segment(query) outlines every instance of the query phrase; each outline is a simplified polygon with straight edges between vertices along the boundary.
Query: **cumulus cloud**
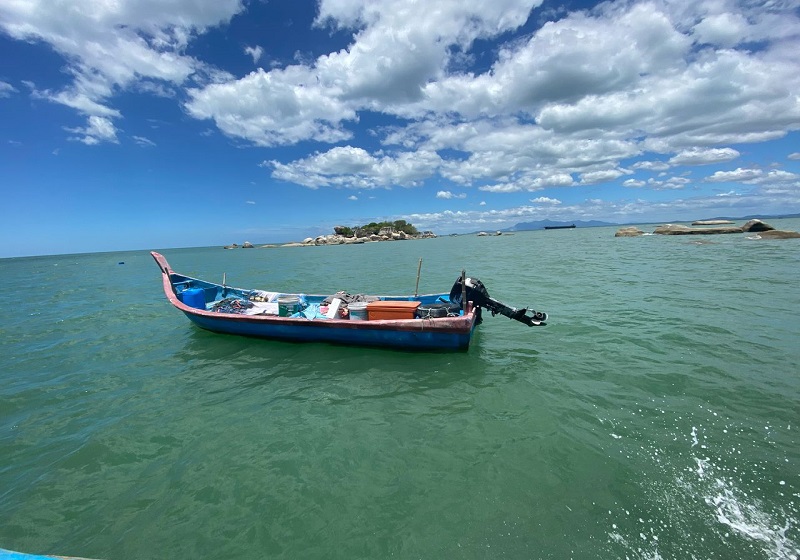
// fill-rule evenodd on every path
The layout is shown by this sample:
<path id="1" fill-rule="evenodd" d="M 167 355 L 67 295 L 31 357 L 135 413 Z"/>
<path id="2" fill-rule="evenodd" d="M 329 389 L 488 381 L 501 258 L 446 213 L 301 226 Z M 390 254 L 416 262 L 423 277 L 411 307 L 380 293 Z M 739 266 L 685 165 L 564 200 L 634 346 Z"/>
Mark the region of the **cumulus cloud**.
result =
<path id="1" fill-rule="evenodd" d="M 441 1 L 430 4 L 421 18 L 417 5 L 383 0 L 320 0 L 315 25 L 346 39 L 327 53 L 277 62 L 273 68 L 233 76 L 188 54 L 196 37 L 248 10 L 245 0 L 113 1 L 72 0 L 72 11 L 48 0 L 0 3 L 0 26 L 10 38 L 46 43 L 64 57 L 69 83 L 63 87 L 31 88 L 33 96 L 68 106 L 87 119 L 85 127 L 69 129 L 75 139 L 88 144 L 117 141 L 116 124 L 124 117 L 114 103 L 118 93 L 128 90 L 178 98 L 189 117 L 207 121 L 235 141 L 264 148 L 310 144 L 316 153 L 266 161 L 274 178 L 313 188 L 382 188 L 419 186 L 429 180 L 446 192 L 473 186 L 490 195 L 615 183 L 628 174 L 623 186 L 680 189 L 689 184 L 682 179 L 658 178 L 649 183 L 645 174 L 685 166 L 730 162 L 741 155 L 729 146 L 780 138 L 800 127 L 800 63 L 798 58 L 800 20 L 792 3 L 631 1 L 602 3 L 589 10 L 540 13 L 541 0 Z M 780 175 L 740 169 L 711 175 L 706 182 L 755 181 L 786 184 Z M 359 126 L 366 121 L 383 123 L 372 128 L 369 150 L 359 146 Z M 236 46 L 256 64 L 265 54 L 261 46 Z M 479 53 L 484 58 L 478 67 L 467 63 Z M 0 82 L 0 96 L 14 93 Z"/>
<path id="2" fill-rule="evenodd" d="M 435 152 L 410 154 L 402 153 L 395 156 L 379 153 L 373 155 L 361 148 L 349 146 L 342 146 L 287 164 L 276 161 L 264 162 L 264 166 L 273 167 L 272 177 L 313 188 L 324 186 L 367 189 L 396 186 L 411 187 L 420 186 L 425 179 L 430 176 L 440 164 L 441 160 Z"/>
<path id="3" fill-rule="evenodd" d="M 744 182 L 751 181 L 760 177 L 763 175 L 763 171 L 759 169 L 752 169 L 738 168 L 733 171 L 716 171 L 713 175 L 706 177 L 705 181 L 710 182 Z"/>
<path id="4" fill-rule="evenodd" d="M 670 169 L 670 164 L 666 162 L 660 161 L 639 161 L 630 166 L 633 169 L 639 170 L 656 171 L 664 171 Z"/>
<path id="5" fill-rule="evenodd" d="M 120 114 L 108 104 L 117 92 L 152 80 L 181 85 L 194 74 L 203 70 L 205 65 L 184 53 L 191 39 L 211 26 L 227 21 L 243 8 L 241 0 L 218 0 L 214 2 L 193 2 L 185 0 L 166 2 L 123 0 L 112 2 L 96 2 L 92 0 L 73 0 L 67 10 L 62 4 L 43 0 L 28 0 L 24 2 L 5 2 L 0 5 L 0 27 L 12 38 L 27 41 L 41 41 L 48 44 L 67 61 L 66 73 L 73 79 L 64 89 L 38 91 L 39 97 L 71 107 L 90 119 L 82 142 L 89 144 L 116 140 L 116 133 L 111 133 L 112 120 Z"/>
<path id="6" fill-rule="evenodd" d="M 624 175 L 633 173 L 629 170 L 621 169 L 608 169 L 602 170 L 588 172 L 581 174 L 581 184 L 593 184 L 603 182 L 611 181 Z"/>
<path id="7" fill-rule="evenodd" d="M 790 153 L 787 157 L 788 159 L 796 161 L 800 160 L 800 152 L 793 152 L 795 153 Z"/>
<path id="8" fill-rule="evenodd" d="M 445 199 L 464 199 L 467 195 L 464 193 L 455 194 L 449 191 L 438 191 L 436 194 L 436 198 Z"/>
<path id="9" fill-rule="evenodd" d="M 712 148 L 708 149 L 692 148 L 680 152 L 670 159 L 669 163 L 673 165 L 701 165 L 726 162 L 737 158 L 741 155 L 737 150 L 730 148 Z"/>
<path id="10" fill-rule="evenodd" d="M 625 187 L 632 188 L 639 188 L 644 186 L 647 184 L 645 181 L 633 179 L 629 179 L 625 181 L 621 184 Z"/>
<path id="11" fill-rule="evenodd" d="M 356 112 L 353 108 L 324 89 L 313 85 L 315 77 L 302 67 L 291 67 L 284 70 L 277 69 L 269 72 L 259 69 L 238 80 L 189 89 L 190 101 L 185 105 L 190 115 L 199 119 L 212 119 L 219 129 L 230 136 L 246 139 L 259 146 L 287 145 L 311 138 L 324 142 L 336 142 L 349 139 L 353 134 L 342 127 L 342 121 L 356 120 Z"/>
<path id="12" fill-rule="evenodd" d="M 646 184 L 654 190 L 677 190 L 685 188 L 692 181 L 685 177 L 679 177 L 673 176 L 665 180 L 649 179 Z"/>
<path id="13" fill-rule="evenodd" d="M 537 197 L 539 198 L 529 200 L 535 204 L 554 205 L 558 205 L 562 204 L 562 201 L 553 198 L 545 197 Z"/>

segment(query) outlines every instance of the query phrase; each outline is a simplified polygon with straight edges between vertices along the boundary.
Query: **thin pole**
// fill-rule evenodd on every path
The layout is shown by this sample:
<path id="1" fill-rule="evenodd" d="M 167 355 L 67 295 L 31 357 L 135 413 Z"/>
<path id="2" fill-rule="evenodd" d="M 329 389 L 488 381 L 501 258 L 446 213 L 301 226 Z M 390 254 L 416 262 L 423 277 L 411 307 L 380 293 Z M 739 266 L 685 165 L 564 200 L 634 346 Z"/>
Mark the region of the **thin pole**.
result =
<path id="1" fill-rule="evenodd" d="M 465 269 L 462 269 L 461 277 L 462 289 L 462 308 L 465 315 L 467 311 L 466 288 L 466 276 Z"/>
<path id="2" fill-rule="evenodd" d="M 421 268 L 422 262 L 422 258 L 419 259 L 416 281 L 414 296 L 415 297 L 417 297 L 418 293 L 418 289 L 420 277 Z"/>

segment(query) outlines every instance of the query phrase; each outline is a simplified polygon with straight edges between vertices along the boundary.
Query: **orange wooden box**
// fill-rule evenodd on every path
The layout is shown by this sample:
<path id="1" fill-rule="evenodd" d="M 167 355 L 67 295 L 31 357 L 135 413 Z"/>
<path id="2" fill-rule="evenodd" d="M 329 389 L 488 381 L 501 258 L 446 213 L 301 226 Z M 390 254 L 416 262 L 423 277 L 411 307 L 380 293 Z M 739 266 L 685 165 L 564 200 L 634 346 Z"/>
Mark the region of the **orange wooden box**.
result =
<path id="1" fill-rule="evenodd" d="M 386 320 L 413 319 L 416 311 L 420 304 L 418 301 L 372 301 L 367 304 L 368 320 Z"/>

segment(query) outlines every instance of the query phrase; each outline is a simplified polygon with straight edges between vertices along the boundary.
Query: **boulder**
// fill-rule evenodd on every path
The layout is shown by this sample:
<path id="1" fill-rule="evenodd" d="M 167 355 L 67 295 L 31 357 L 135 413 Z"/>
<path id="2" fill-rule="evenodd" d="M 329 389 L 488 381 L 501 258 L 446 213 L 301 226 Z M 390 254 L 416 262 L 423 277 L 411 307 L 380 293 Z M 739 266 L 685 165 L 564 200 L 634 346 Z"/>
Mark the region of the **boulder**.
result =
<path id="1" fill-rule="evenodd" d="M 307 245 L 313 245 L 314 243 L 314 238 L 308 237 L 303 240 L 302 244 Z"/>
<path id="2" fill-rule="evenodd" d="M 708 227 L 694 228 L 684 225 L 670 224 L 667 224 L 656 227 L 653 233 L 663 235 L 699 235 L 742 233 L 744 228 L 738 226 L 722 227 Z"/>
<path id="3" fill-rule="evenodd" d="M 254 248 L 254 245 L 248 241 L 245 241 L 242 246 L 242 248 Z"/>
<path id="4" fill-rule="evenodd" d="M 754 219 L 749 221 L 742 227 L 742 231 L 747 232 L 762 232 L 766 231 L 775 230 L 774 227 L 761 221 L 762 220 Z"/>
<path id="5" fill-rule="evenodd" d="M 764 239 L 789 239 L 800 238 L 800 233 L 792 231 L 787 231 L 777 230 L 773 230 L 763 231 L 759 232 L 757 238 Z"/>
<path id="6" fill-rule="evenodd" d="M 615 233 L 615 237 L 631 237 L 640 236 L 644 234 L 644 232 L 638 228 L 634 226 L 630 226 L 628 227 L 624 227 L 620 229 Z"/>

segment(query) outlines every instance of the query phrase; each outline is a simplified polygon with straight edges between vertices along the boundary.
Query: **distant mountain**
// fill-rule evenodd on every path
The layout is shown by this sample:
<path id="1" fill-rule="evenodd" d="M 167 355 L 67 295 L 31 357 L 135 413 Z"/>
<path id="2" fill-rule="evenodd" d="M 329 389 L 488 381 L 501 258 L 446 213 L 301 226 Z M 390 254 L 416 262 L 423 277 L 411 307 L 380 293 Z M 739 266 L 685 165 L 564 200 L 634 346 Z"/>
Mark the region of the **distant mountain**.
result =
<path id="1" fill-rule="evenodd" d="M 590 221 L 563 221 L 541 220 L 542 221 L 526 222 L 520 223 L 501 231 L 519 231 L 544 229 L 544 227 L 563 226 L 568 226 L 574 224 L 576 228 L 587 227 L 594 227 L 613 226 L 618 224 L 594 220 Z"/>

